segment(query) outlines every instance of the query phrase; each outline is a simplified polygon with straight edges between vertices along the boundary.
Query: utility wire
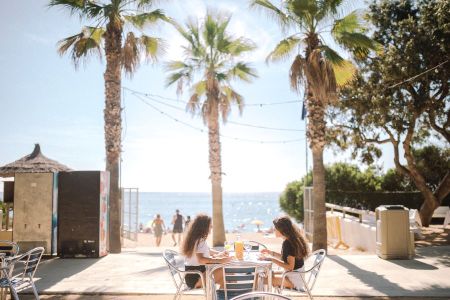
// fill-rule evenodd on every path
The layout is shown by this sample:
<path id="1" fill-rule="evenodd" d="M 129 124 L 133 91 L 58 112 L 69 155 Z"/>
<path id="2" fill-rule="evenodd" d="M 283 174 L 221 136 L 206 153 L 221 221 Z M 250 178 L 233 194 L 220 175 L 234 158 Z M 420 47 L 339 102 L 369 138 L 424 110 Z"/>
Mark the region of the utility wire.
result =
<path id="1" fill-rule="evenodd" d="M 155 94 L 141 92 L 136 90 L 131 89 L 127 87 L 122 87 L 122 88 L 135 93 L 148 97 L 154 97 L 174 102 L 187 104 L 188 103 L 182 100 L 163 96 Z M 302 101 L 298 100 L 287 100 L 289 101 L 275 102 L 257 103 L 253 103 L 245 104 L 245 106 L 261 106 L 259 107 L 268 106 L 279 105 L 297 103 L 302 103 Z"/>
<path id="2" fill-rule="evenodd" d="M 306 130 L 302 129 L 298 129 L 282 128 L 277 128 L 251 124 L 238 122 L 234 121 L 227 121 L 227 124 L 231 124 L 239 126 L 249 127 L 268 130 L 283 131 L 303 132 Z M 185 109 L 166 103 L 166 102 L 155 99 L 151 96 L 147 95 L 144 95 L 144 97 L 150 100 L 174 109 L 181 111 L 186 111 Z M 141 93 L 137 93 L 137 92 L 132 91 L 130 92 L 134 95 L 141 95 Z M 201 116 L 198 114 L 196 114 L 196 116 Z"/>
<path id="3" fill-rule="evenodd" d="M 418 74 L 403 81 L 393 85 L 389 86 L 389 88 L 393 88 L 400 85 L 413 80 L 435 69 L 447 63 L 450 60 L 447 60 L 439 64 L 432 68 L 426 70 L 421 73 Z"/>
<path id="4" fill-rule="evenodd" d="M 143 102 L 143 103 L 170 119 L 171 119 L 176 122 L 186 126 L 190 128 L 194 129 L 203 133 L 206 132 L 204 129 L 194 126 L 188 123 L 178 119 L 165 112 L 161 110 L 157 107 L 150 103 L 140 95 L 136 94 L 133 93 L 133 95 Z M 243 141 L 264 144 L 284 144 L 298 142 L 303 141 L 303 139 L 299 139 L 271 141 L 267 141 L 248 139 L 229 136 L 221 134 L 219 134 L 221 137 L 235 140 L 239 141 Z"/>

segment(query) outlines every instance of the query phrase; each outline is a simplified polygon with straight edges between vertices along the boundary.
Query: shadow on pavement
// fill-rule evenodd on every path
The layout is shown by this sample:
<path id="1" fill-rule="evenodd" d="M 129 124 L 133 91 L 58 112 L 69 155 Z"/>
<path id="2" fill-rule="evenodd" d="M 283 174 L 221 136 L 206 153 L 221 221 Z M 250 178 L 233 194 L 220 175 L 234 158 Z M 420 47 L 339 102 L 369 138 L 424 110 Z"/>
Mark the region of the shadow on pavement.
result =
<path id="1" fill-rule="evenodd" d="M 344 259 L 339 256 L 327 256 L 327 258 L 339 264 L 347 269 L 349 274 L 353 276 L 368 286 L 373 288 L 373 289 L 383 293 L 387 290 L 394 292 L 397 294 L 402 294 L 407 295 L 409 291 L 390 281 L 383 276 L 380 275 L 375 272 L 368 271 L 360 268 Z"/>
<path id="2" fill-rule="evenodd" d="M 415 259 L 409 260 L 386 260 L 386 261 L 397 265 L 407 269 L 424 270 L 434 270 L 438 269 L 438 267 L 425 263 Z"/>
<path id="3" fill-rule="evenodd" d="M 78 273 L 88 268 L 101 260 L 103 258 L 96 258 L 98 259 L 90 258 L 68 259 L 56 258 L 46 260 L 40 263 L 35 276 L 35 278 L 39 279 L 35 281 L 38 291 L 46 290 L 62 280 Z M 57 276 L 53 275 L 57 273 Z"/>

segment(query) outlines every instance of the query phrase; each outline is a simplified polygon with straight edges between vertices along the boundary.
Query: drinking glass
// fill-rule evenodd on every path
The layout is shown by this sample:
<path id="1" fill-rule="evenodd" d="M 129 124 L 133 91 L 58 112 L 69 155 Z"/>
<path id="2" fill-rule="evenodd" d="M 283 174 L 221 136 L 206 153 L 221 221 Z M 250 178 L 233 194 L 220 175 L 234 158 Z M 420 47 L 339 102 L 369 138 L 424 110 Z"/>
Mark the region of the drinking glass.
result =
<path id="1" fill-rule="evenodd" d="M 249 252 L 252 248 L 252 247 L 251 243 L 247 242 L 244 243 L 244 248 L 246 251 L 246 256 L 248 260 L 249 257 Z"/>
<path id="2" fill-rule="evenodd" d="M 226 241 L 224 243 L 224 249 L 229 252 L 232 250 L 232 242 Z"/>

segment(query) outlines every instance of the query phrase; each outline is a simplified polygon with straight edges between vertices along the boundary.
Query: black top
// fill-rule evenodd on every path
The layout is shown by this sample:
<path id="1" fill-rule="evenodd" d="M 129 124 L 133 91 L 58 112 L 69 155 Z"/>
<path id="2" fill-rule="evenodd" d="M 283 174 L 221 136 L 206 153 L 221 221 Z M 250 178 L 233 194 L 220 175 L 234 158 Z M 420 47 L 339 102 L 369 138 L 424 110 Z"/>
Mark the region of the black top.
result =
<path id="1" fill-rule="evenodd" d="M 182 222 L 183 218 L 181 214 L 177 214 L 176 217 L 176 219 L 174 225 L 174 230 L 182 230 Z"/>
<path id="2" fill-rule="evenodd" d="M 304 265 L 304 261 L 303 258 L 296 257 L 293 244 L 288 240 L 287 239 L 283 241 L 281 253 L 282 259 L 285 263 L 288 263 L 287 259 L 289 255 L 295 257 L 295 261 L 294 270 L 296 270 Z"/>

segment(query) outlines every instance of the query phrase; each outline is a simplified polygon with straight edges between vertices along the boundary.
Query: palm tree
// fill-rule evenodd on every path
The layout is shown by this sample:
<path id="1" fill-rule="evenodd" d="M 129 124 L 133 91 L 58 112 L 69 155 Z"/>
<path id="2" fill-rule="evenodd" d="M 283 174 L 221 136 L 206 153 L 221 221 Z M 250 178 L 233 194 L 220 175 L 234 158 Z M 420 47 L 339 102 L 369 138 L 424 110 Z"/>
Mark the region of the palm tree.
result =
<path id="1" fill-rule="evenodd" d="M 160 39 L 143 34 L 137 35 L 132 31 L 124 32 L 125 25 L 129 24 L 138 31 L 142 32 L 143 27 L 161 20 L 168 22 L 172 22 L 161 10 L 157 9 L 149 12 L 144 11 L 151 8 L 153 0 L 110 0 L 109 2 L 92 0 L 51 0 L 49 5 L 63 8 L 85 20 L 92 22 L 94 26 L 85 26 L 80 33 L 61 40 L 58 45 L 58 52 L 62 55 L 69 51 L 76 68 L 81 60 L 86 59 L 93 54 L 98 54 L 101 58 L 103 51 L 106 56 L 106 69 L 104 74 L 105 88 L 105 99 L 104 120 L 106 159 L 106 170 L 110 172 L 109 248 L 112 253 L 121 253 L 120 232 L 120 201 L 119 178 L 119 162 L 121 150 L 121 77 L 122 71 L 131 76 L 139 65 L 142 53 L 150 60 L 155 60 L 163 49 L 163 44 Z"/>
<path id="2" fill-rule="evenodd" d="M 251 77 L 256 77 L 256 72 L 246 63 L 237 60 L 243 54 L 255 48 L 251 41 L 243 38 L 234 38 L 226 32 L 231 17 L 207 12 L 204 20 L 201 24 L 196 20 L 191 20 L 186 23 L 186 28 L 176 27 L 187 43 L 184 54 L 184 61 L 172 61 L 167 64 L 168 75 L 167 84 L 169 86 L 177 82 L 177 91 L 180 95 L 185 84 L 191 88 L 191 95 L 187 105 L 187 110 L 193 114 L 200 113 L 204 122 L 208 127 L 210 176 L 212 187 L 213 209 L 213 246 L 223 245 L 225 240 L 222 204 L 222 168 L 219 118 L 225 123 L 230 112 L 232 104 L 236 104 L 242 114 L 243 104 L 243 97 L 230 86 L 230 80 L 239 79 L 250 83 Z M 192 84 L 194 77 L 200 77 L 200 80 Z"/>
<path id="3" fill-rule="evenodd" d="M 376 48 L 376 43 L 365 35 L 365 29 L 360 20 L 358 12 L 354 11 L 343 17 L 339 16 L 344 0 L 283 0 L 278 7 L 268 0 L 250 0 L 250 7 L 260 9 L 276 20 L 284 32 L 295 31 L 280 42 L 268 56 L 266 61 L 279 61 L 295 55 L 289 74 L 291 88 L 299 92 L 303 85 L 308 113 L 308 123 L 307 134 L 313 157 L 313 190 L 314 212 L 313 249 L 327 248 L 325 208 L 325 171 L 323 161 L 323 153 L 326 142 L 325 137 L 326 126 L 325 115 L 326 106 L 337 98 L 337 88 L 353 78 L 355 70 L 352 63 L 344 59 L 326 43 L 322 35 L 326 32 L 330 33 L 336 43 L 361 58 L 368 55 L 369 51 Z"/>

